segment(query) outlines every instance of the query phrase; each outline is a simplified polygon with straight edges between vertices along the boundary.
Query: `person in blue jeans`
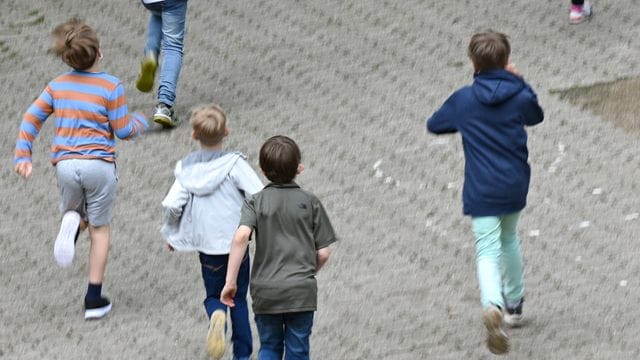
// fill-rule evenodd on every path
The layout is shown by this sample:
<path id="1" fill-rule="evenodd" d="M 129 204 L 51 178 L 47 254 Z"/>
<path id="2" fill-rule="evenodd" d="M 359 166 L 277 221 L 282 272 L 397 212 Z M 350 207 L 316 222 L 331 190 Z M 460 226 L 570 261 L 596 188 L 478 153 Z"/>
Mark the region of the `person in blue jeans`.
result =
<path id="1" fill-rule="evenodd" d="M 223 139 L 229 134 L 223 110 L 217 104 L 197 108 L 192 112 L 191 123 L 193 128 L 192 137 L 200 142 L 201 150 L 190 153 L 177 163 L 174 173 L 177 178 L 162 203 L 164 214 L 161 234 L 168 244 L 169 250 L 188 251 L 198 251 L 206 294 L 204 306 L 210 321 L 206 350 L 213 359 L 220 359 L 225 351 L 226 320 L 227 306 L 220 301 L 220 294 L 226 281 L 228 257 L 234 233 L 239 224 L 241 207 L 244 201 L 263 188 L 263 184 L 241 153 L 223 151 Z M 249 254 L 242 259 L 238 277 L 238 291 L 235 298 L 236 306 L 230 309 L 232 329 L 233 360 L 248 360 L 252 352 L 252 341 L 247 300 L 247 293 L 249 282 Z"/>
<path id="2" fill-rule="evenodd" d="M 330 247 L 337 239 L 327 214 L 319 200 L 312 194 L 301 189 L 293 180 L 303 169 L 300 150 L 293 140 L 285 136 L 274 136 L 266 141 L 260 149 L 259 161 L 261 170 L 270 182 L 265 188 L 247 200 L 243 206 L 238 229 L 235 233 L 229 258 L 226 283 L 220 296 L 222 302 L 232 308 L 239 305 L 236 300 L 242 282 L 239 275 L 251 235 L 255 231 L 255 249 L 250 289 L 254 314 L 260 340 L 259 360 L 279 360 L 283 357 L 288 360 L 309 360 L 310 346 L 309 341 L 313 325 L 314 313 L 317 308 L 317 290 L 316 274 L 328 260 L 331 253 Z"/>
<path id="3" fill-rule="evenodd" d="M 178 119 L 173 110 L 175 102 L 177 85 L 182 64 L 187 6 L 187 0 L 142 0 L 143 5 L 151 12 L 144 54 L 136 84 L 137 89 L 144 93 L 152 91 L 161 48 L 163 58 L 160 70 L 160 81 L 157 94 L 157 103 L 154 111 L 153 120 L 165 128 L 172 128 L 178 125 Z"/>
<path id="4" fill-rule="evenodd" d="M 509 352 L 508 338 L 503 328 L 503 321 L 512 326 L 521 325 L 524 292 L 522 259 L 517 231 L 517 225 L 521 210 L 525 208 L 530 179 L 530 167 L 528 163 L 527 134 L 525 127 L 535 125 L 543 121 L 544 116 L 534 91 L 524 80 L 510 60 L 511 47 L 506 35 L 490 30 L 472 36 L 467 50 L 474 69 L 474 80 L 472 85 L 463 87 L 452 94 L 445 102 L 427 121 L 427 131 L 437 134 L 461 132 L 465 161 L 463 197 L 463 213 L 472 217 L 472 226 L 476 241 L 476 263 L 483 310 L 483 320 L 488 333 L 487 344 L 490 351 L 499 354 Z"/>

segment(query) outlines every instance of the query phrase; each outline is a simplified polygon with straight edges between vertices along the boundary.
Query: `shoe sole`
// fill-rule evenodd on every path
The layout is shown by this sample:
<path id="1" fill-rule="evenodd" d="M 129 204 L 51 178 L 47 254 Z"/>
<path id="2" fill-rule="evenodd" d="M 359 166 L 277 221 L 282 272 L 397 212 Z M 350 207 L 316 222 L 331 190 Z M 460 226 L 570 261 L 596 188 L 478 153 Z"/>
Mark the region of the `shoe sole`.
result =
<path id="1" fill-rule="evenodd" d="M 156 123 L 160 125 L 165 128 L 175 128 L 178 124 L 178 122 L 171 119 L 170 117 L 166 116 L 158 115 L 154 115 L 153 120 Z"/>
<path id="2" fill-rule="evenodd" d="M 504 323 L 511 328 L 517 328 L 522 326 L 523 324 L 523 319 L 522 315 L 513 315 L 505 314 L 504 319 Z"/>
<path id="3" fill-rule="evenodd" d="M 112 308 L 112 304 L 107 304 L 109 305 L 99 308 L 93 309 L 89 309 L 85 310 L 85 320 L 90 320 L 102 318 L 110 312 Z"/>
<path id="4" fill-rule="evenodd" d="M 579 19 L 570 19 L 569 23 L 572 25 L 575 25 L 583 23 L 590 20 L 591 18 L 591 16 L 586 16 Z"/>
<path id="5" fill-rule="evenodd" d="M 507 335 L 504 331 L 502 326 L 503 320 L 503 315 L 501 311 L 495 307 L 491 307 L 483 312 L 483 321 L 487 331 L 487 346 L 490 352 L 494 354 L 505 354 L 509 352 L 509 340 Z"/>
<path id="6" fill-rule="evenodd" d="M 225 323 L 226 317 L 224 311 L 218 310 L 213 313 L 211 317 L 209 330 L 207 338 L 207 347 L 208 353 L 212 359 L 217 360 L 221 359 L 224 354 L 225 350 Z"/>
<path id="7" fill-rule="evenodd" d="M 74 211 L 69 211 L 64 214 L 61 224 L 60 230 L 54 244 L 54 257 L 58 265 L 63 268 L 71 265 L 75 254 L 75 236 L 77 233 L 80 222 L 80 215 Z"/>
<path id="8" fill-rule="evenodd" d="M 155 76 L 155 72 L 157 68 L 157 64 L 154 60 L 146 59 L 141 64 L 141 70 L 138 79 L 136 83 L 136 87 L 139 91 L 144 92 L 149 92 L 152 90 Z"/>

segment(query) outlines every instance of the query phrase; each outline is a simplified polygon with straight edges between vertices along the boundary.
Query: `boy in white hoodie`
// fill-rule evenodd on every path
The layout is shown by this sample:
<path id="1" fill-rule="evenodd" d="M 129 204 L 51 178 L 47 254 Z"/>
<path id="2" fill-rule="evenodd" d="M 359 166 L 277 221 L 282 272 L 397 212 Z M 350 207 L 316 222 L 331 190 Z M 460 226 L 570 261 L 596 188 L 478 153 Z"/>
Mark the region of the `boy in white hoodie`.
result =
<path id="1" fill-rule="evenodd" d="M 191 153 L 178 162 L 174 172 L 176 179 L 162 203 L 164 214 L 161 232 L 168 245 L 170 251 L 198 251 L 206 293 L 204 305 L 210 320 L 207 344 L 208 353 L 214 359 L 219 359 L 224 355 L 227 306 L 220 302 L 220 293 L 225 283 L 228 259 L 234 233 L 239 224 L 241 207 L 246 199 L 263 188 L 263 183 L 240 152 L 223 152 L 223 140 L 229 133 L 224 112 L 218 105 L 208 105 L 194 109 L 191 117 L 192 137 L 200 143 L 202 149 Z M 248 316 L 247 293 L 249 282 L 249 259 L 248 251 L 242 262 L 238 283 L 238 292 L 235 298 L 236 306 L 230 309 L 232 327 L 233 359 L 249 359 L 252 352 L 252 338 Z"/>

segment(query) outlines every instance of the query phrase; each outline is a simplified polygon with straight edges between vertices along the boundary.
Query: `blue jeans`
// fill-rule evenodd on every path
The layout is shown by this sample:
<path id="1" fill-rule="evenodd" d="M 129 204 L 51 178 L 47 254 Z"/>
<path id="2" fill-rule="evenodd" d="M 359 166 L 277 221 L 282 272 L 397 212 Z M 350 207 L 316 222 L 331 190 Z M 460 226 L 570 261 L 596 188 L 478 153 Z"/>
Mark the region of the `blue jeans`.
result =
<path id="1" fill-rule="evenodd" d="M 241 265 L 238 276 L 237 283 L 237 292 L 234 299 L 235 305 L 230 311 L 232 330 L 232 338 L 234 359 L 239 359 L 248 358 L 252 352 L 252 337 L 250 327 L 247 294 L 249 284 L 250 270 L 250 261 L 248 251 L 247 251 Z M 202 275 L 206 292 L 206 298 L 203 303 L 209 318 L 215 310 L 222 310 L 227 314 L 227 306 L 220 302 L 220 294 L 225 284 L 227 271 L 228 255 L 209 255 L 200 253 L 199 258 L 201 263 Z"/>
<path id="2" fill-rule="evenodd" d="M 492 304 L 504 308 L 506 300 L 508 306 L 515 306 L 524 295 L 523 272 L 523 266 L 519 240 L 517 234 L 517 225 L 520 212 L 510 214 L 502 216 L 475 217 L 471 220 L 476 240 L 476 253 L 477 273 L 481 295 L 481 302 L 484 308 Z"/>
<path id="3" fill-rule="evenodd" d="M 276 314 L 255 314 L 255 320 L 259 335 L 261 345 L 258 357 L 259 360 L 281 360 L 284 352 L 284 360 L 304 360 L 309 359 L 309 353 L 310 347 L 309 340 L 312 330 L 314 311 L 301 312 Z"/>
<path id="4" fill-rule="evenodd" d="M 145 47 L 145 53 L 152 52 L 157 56 L 159 53 L 162 45 L 163 59 L 160 70 L 160 81 L 158 91 L 158 101 L 170 106 L 174 105 L 177 84 L 182 63 L 185 28 L 185 22 L 187 7 L 187 0 L 166 0 L 158 4 L 151 4 L 145 5 L 151 13 L 148 29 L 147 39 Z"/>

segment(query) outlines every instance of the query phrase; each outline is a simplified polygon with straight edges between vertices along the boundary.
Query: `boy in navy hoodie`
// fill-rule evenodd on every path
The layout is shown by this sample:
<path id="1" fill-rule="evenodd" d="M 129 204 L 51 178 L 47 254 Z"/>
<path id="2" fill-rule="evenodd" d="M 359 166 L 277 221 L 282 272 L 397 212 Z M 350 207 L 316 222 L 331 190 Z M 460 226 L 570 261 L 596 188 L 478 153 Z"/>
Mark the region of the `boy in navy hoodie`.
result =
<path id="1" fill-rule="evenodd" d="M 517 231 L 517 224 L 520 213 L 525 208 L 530 179 L 530 168 L 528 162 L 527 135 L 525 127 L 535 125 L 543 121 L 543 112 L 538 103 L 536 94 L 510 62 L 510 45 L 505 34 L 489 31 L 472 35 L 467 52 L 474 67 L 474 83 L 470 86 L 466 86 L 453 93 L 440 108 L 427 121 L 428 131 L 435 134 L 461 133 L 465 158 L 465 178 L 463 192 L 463 213 L 472 217 L 472 226 L 476 241 L 476 254 L 477 272 L 483 309 L 483 320 L 488 332 L 487 345 L 491 352 L 501 354 L 509 351 L 509 340 L 503 328 L 503 321 L 511 326 L 521 325 L 524 294 L 522 259 Z"/>

